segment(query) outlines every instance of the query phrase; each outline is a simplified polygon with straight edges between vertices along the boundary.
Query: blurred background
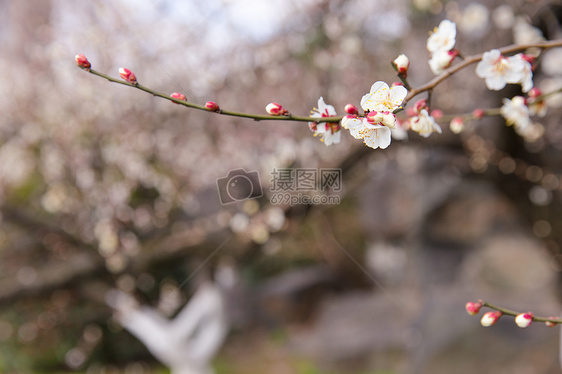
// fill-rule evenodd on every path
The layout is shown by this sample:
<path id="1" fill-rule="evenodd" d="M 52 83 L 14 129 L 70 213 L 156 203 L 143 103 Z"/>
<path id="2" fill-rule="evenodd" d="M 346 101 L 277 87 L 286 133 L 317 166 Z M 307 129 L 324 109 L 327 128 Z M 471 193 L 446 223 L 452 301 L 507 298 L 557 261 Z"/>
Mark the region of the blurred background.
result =
<path id="1" fill-rule="evenodd" d="M 174 318 L 206 284 L 219 289 L 221 305 L 205 304 L 223 324 L 209 359 L 215 373 L 474 373 L 558 373 L 558 330 L 538 324 L 521 331 L 508 316 L 486 330 L 463 310 L 466 301 L 481 299 L 516 310 L 547 316 L 560 313 L 562 148 L 560 97 L 550 96 L 547 116 L 533 119 L 539 131 L 523 139 L 498 116 L 470 123 L 456 136 L 443 121 L 443 134 L 424 139 L 413 133 L 384 150 L 372 150 L 344 132 L 341 143 L 327 147 L 313 136 L 305 123 L 254 121 L 191 110 L 88 74 L 75 66 L 74 54 L 85 53 L 95 70 L 117 77 L 119 66 L 131 69 L 141 84 L 167 94 L 179 91 L 195 102 L 217 101 L 221 108 L 262 114 L 268 102 L 279 102 L 293 114 L 307 115 L 321 96 L 341 114 L 346 103 L 358 104 L 375 81 L 397 81 L 390 61 L 403 52 L 411 59 L 409 82 L 416 87 L 432 78 L 425 45 L 428 34 L 444 18 L 457 22 L 457 48 L 466 56 L 517 42 L 559 39 L 562 6 L 559 1 L 331 0 L 88 1 L 46 0 L 0 2 L 0 373 L 164 373 L 169 371 L 123 324 L 139 303 L 164 318 Z M 341 191 L 326 192 L 338 198 L 338 204 L 271 204 L 275 168 L 341 169 Z M 499 92 L 490 92 L 471 66 L 434 89 L 431 106 L 449 114 L 501 106 L 501 99 L 522 93 L 514 84 Z M 221 205 L 216 182 L 238 168 L 258 173 L 264 196 Z M 535 85 L 547 92 L 562 87 L 561 49 L 544 52 L 534 76 Z"/>

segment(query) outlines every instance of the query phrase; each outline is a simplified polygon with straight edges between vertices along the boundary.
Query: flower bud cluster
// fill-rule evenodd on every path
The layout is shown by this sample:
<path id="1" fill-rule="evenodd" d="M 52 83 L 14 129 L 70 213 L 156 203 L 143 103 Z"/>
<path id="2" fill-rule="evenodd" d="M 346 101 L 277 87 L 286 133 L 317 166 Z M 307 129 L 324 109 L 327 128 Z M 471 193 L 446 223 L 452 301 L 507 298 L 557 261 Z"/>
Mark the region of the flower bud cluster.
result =
<path id="1" fill-rule="evenodd" d="M 532 312 L 520 313 L 516 315 L 510 311 L 509 314 L 515 316 L 515 324 L 520 328 L 527 328 L 535 320 L 535 316 Z M 501 310 L 493 310 L 485 313 L 482 317 L 480 322 L 482 326 L 487 327 L 494 325 L 504 314 Z M 465 308 L 468 314 L 475 315 L 479 313 L 484 303 L 481 299 L 477 302 L 468 302 L 465 304 Z M 551 327 L 556 326 L 559 322 L 556 321 L 558 317 L 549 317 L 545 322 L 546 326 Z"/>

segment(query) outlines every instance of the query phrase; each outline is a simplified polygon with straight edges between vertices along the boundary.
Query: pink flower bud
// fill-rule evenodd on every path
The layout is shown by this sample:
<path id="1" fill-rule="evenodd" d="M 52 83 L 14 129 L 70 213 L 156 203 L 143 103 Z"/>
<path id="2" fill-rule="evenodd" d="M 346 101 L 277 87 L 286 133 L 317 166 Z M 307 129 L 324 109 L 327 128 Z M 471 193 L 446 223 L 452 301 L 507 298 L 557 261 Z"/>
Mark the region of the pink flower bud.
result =
<path id="1" fill-rule="evenodd" d="M 382 112 L 372 111 L 368 113 L 366 117 L 368 122 L 372 124 L 377 124 L 381 122 L 384 118 L 384 114 Z"/>
<path id="2" fill-rule="evenodd" d="M 205 104 L 205 107 L 207 110 L 216 112 L 220 111 L 220 109 L 219 105 L 215 102 L 211 101 L 207 101 Z"/>
<path id="3" fill-rule="evenodd" d="M 528 93 L 528 96 L 534 98 L 535 98 L 542 95 L 542 91 L 538 88 L 537 87 L 533 87 Z"/>
<path id="4" fill-rule="evenodd" d="M 352 104 L 347 104 L 344 109 L 347 114 L 353 115 L 358 113 L 358 108 Z"/>
<path id="5" fill-rule="evenodd" d="M 401 82 L 393 82 L 390 87 L 403 86 L 405 85 Z"/>
<path id="6" fill-rule="evenodd" d="M 417 114 L 414 108 L 410 107 L 406 109 L 406 113 L 408 117 L 413 117 L 417 115 Z"/>
<path id="7" fill-rule="evenodd" d="M 265 108 L 268 114 L 273 115 L 284 115 L 288 114 L 287 110 L 283 108 L 280 104 L 273 102 L 274 103 L 269 103 Z"/>
<path id="8" fill-rule="evenodd" d="M 474 315 L 478 314 L 482 306 L 482 303 L 480 302 L 475 302 L 477 303 L 471 302 L 467 302 L 465 306 L 465 308 L 468 314 L 473 315 Z"/>
<path id="9" fill-rule="evenodd" d="M 416 102 L 414 106 L 414 109 L 416 113 L 420 113 L 421 111 L 422 110 L 427 108 L 427 100 L 425 99 L 421 99 Z"/>
<path id="10" fill-rule="evenodd" d="M 438 109 L 433 109 L 435 110 L 432 110 L 430 115 L 435 119 L 439 119 L 439 118 L 443 117 L 444 114 L 442 110 Z"/>
<path id="11" fill-rule="evenodd" d="M 527 313 L 522 313 L 518 314 L 515 318 L 515 322 L 519 328 L 525 328 L 529 326 L 533 320 L 533 313 L 529 312 Z"/>
<path id="12" fill-rule="evenodd" d="M 491 311 L 484 314 L 481 320 L 481 325 L 485 327 L 493 326 L 502 315 L 502 312 L 498 311 Z"/>
<path id="13" fill-rule="evenodd" d="M 474 109 L 472 113 L 475 119 L 480 119 L 485 115 L 485 111 L 483 109 L 477 108 L 478 109 Z"/>
<path id="14" fill-rule="evenodd" d="M 136 77 L 135 74 L 128 69 L 124 68 L 120 68 L 119 71 L 120 77 L 124 80 L 130 83 L 137 83 Z"/>
<path id="15" fill-rule="evenodd" d="M 393 65 L 400 75 L 401 74 L 405 79 L 406 77 L 410 62 L 407 56 L 403 54 L 400 54 L 392 63 Z"/>
<path id="16" fill-rule="evenodd" d="M 79 54 L 75 56 L 75 60 L 78 66 L 85 69 L 89 69 L 91 66 L 90 62 L 88 60 L 84 54 Z"/>
<path id="17" fill-rule="evenodd" d="M 458 134 L 464 130 L 464 126 L 465 124 L 463 118 L 459 117 L 456 117 L 452 119 L 450 123 L 450 129 L 453 133 Z"/>
<path id="18" fill-rule="evenodd" d="M 170 97 L 179 100 L 186 101 L 186 99 L 185 95 L 181 94 L 177 92 L 175 92 L 171 94 Z"/>
<path id="19" fill-rule="evenodd" d="M 546 321 L 545 324 L 548 327 L 553 327 L 557 325 L 557 323 L 550 321 Z M 550 316 L 550 317 L 547 318 L 549 319 L 557 319 L 557 317 Z"/>

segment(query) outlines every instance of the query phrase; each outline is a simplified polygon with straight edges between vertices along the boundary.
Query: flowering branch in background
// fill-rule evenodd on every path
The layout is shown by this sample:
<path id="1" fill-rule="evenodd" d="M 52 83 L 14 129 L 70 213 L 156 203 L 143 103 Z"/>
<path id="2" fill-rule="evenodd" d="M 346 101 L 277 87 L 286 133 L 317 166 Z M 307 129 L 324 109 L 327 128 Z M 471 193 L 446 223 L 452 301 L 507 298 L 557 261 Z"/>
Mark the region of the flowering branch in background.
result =
<path id="1" fill-rule="evenodd" d="M 522 328 L 526 328 L 533 322 L 544 322 L 548 327 L 552 327 L 562 323 L 562 319 L 558 317 L 540 317 L 536 316 L 531 312 L 518 312 L 496 306 L 484 301 L 480 300 L 477 302 L 467 302 L 465 308 L 468 314 L 473 315 L 477 315 L 483 306 L 494 310 L 492 311 L 486 312 L 481 319 L 481 323 L 485 328 L 494 325 L 502 316 L 506 315 L 515 317 L 515 322 L 518 327 Z"/>
<path id="2" fill-rule="evenodd" d="M 140 85 L 134 73 L 127 68 L 120 68 L 119 73 L 122 81 L 113 78 L 91 69 L 91 64 L 83 54 L 77 55 L 75 59 L 79 67 L 93 74 L 107 79 L 112 82 L 130 86 L 190 108 L 209 111 L 222 115 L 250 118 L 256 121 L 277 120 L 307 122 L 315 136 L 320 135 L 321 141 L 328 146 L 340 142 L 342 129 L 348 130 L 355 139 L 362 139 L 368 147 L 386 149 L 390 144 L 391 138 L 406 139 L 408 128 L 426 138 L 435 132 L 442 133 L 442 129 L 436 121 L 449 119 L 451 131 L 458 134 L 462 131 L 466 120 L 501 114 L 509 125 L 513 125 L 517 133 L 523 137 L 534 136 L 533 125 L 529 117 L 533 115 L 545 116 L 546 110 L 540 90 L 533 88 L 533 62 L 538 57 L 520 53 L 512 56 L 506 56 L 512 53 L 525 51 L 531 48 L 538 53 L 545 49 L 562 46 L 562 40 L 542 41 L 532 44 L 514 45 L 463 58 L 462 62 L 452 66 L 454 59 L 461 55 L 459 49 L 454 49 L 456 42 L 456 23 L 444 19 L 429 36 L 426 45 L 431 57 L 429 61 L 430 68 L 438 76 L 421 86 L 412 89 L 407 80 L 410 61 L 404 53 L 391 62 L 401 82 L 389 87 L 387 83 L 380 81 L 373 84 L 369 93 L 363 96 L 360 103 L 364 112 L 361 116 L 354 105 L 348 104 L 345 108 L 347 116 L 338 116 L 334 107 L 325 103 L 322 97 L 318 100 L 318 108 L 314 108 L 309 117 L 293 115 L 280 104 L 273 102 L 266 105 L 265 110 L 268 115 L 262 115 L 223 110 L 214 101 L 209 101 L 203 106 L 187 101 L 185 95 L 175 92 L 169 96 Z M 529 92 L 529 98 L 518 96 L 511 99 L 504 97 L 502 107 L 498 109 L 479 110 L 467 115 L 454 115 L 450 119 L 438 109 L 430 110 L 430 100 L 432 91 L 440 83 L 458 71 L 477 62 L 476 75 L 484 79 L 487 87 L 491 90 L 500 90 L 507 84 L 520 84 L 523 92 Z M 400 112 L 412 98 L 423 92 L 428 92 L 428 100 L 418 101 L 414 109 L 407 110 L 408 120 L 396 119 L 396 113 Z"/>

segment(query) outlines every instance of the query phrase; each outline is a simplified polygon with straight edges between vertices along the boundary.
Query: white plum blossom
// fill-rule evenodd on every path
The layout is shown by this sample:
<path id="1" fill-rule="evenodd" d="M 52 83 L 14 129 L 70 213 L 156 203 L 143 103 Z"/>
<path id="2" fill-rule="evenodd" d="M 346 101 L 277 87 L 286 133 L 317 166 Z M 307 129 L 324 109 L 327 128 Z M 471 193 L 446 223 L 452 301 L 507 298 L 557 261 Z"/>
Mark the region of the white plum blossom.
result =
<path id="1" fill-rule="evenodd" d="M 431 58 L 429 61 L 429 65 L 432 72 L 436 75 L 440 74 L 446 69 L 451 66 L 452 62 L 458 54 L 454 51 L 450 51 L 440 50 L 432 54 Z"/>
<path id="2" fill-rule="evenodd" d="M 530 64 L 522 58 L 514 56 L 507 58 L 501 55 L 501 52 L 497 49 L 492 49 L 492 50 L 484 53 L 482 59 L 478 64 L 476 68 L 476 74 L 480 77 L 485 79 L 486 86 L 491 90 L 500 90 L 504 88 L 507 83 L 521 83 L 524 79 L 526 84 L 528 84 L 525 75 L 526 64 Z"/>
<path id="3" fill-rule="evenodd" d="M 309 122 L 309 127 L 314 131 L 314 135 L 321 135 L 322 137 L 321 141 L 327 146 L 335 143 L 336 144 L 340 142 L 341 136 L 340 125 L 336 123 L 321 122 L 317 124 L 313 122 Z M 318 108 L 314 108 L 311 113 L 311 117 L 315 118 L 319 118 L 332 117 L 337 115 L 335 108 L 331 105 L 327 105 L 324 101 L 323 97 L 320 97 L 318 101 Z"/>
<path id="4" fill-rule="evenodd" d="M 456 24 L 449 20 L 442 20 L 437 29 L 436 27 L 429 37 L 426 45 L 427 49 L 430 53 L 434 53 L 438 51 L 447 51 L 451 50 L 454 46 L 456 42 Z"/>
<path id="5" fill-rule="evenodd" d="M 525 98 L 521 96 L 516 96 L 511 99 L 505 98 L 503 100 L 504 105 L 500 109 L 500 114 L 505 118 L 507 125 L 513 125 L 517 131 L 521 131 L 528 127 L 531 123 L 529 116 L 529 109 L 525 102 Z"/>
<path id="6" fill-rule="evenodd" d="M 515 59 L 519 58 L 523 61 L 524 67 L 522 72 L 521 79 L 518 83 L 521 84 L 522 90 L 525 93 L 529 92 L 534 86 L 533 81 L 533 77 L 532 66 L 530 62 L 526 60 L 522 54 L 518 54 L 509 58 L 510 59 Z"/>
<path id="7" fill-rule="evenodd" d="M 388 127 L 383 125 L 370 123 L 364 118 L 351 118 L 346 121 L 346 124 L 352 136 L 357 139 L 362 139 L 366 145 L 374 149 L 378 148 L 385 149 L 391 144 L 391 129 Z"/>
<path id="8" fill-rule="evenodd" d="M 404 140 L 408 139 L 408 134 L 407 132 L 409 128 L 409 121 L 405 120 L 400 120 L 396 119 L 395 123 L 395 127 L 391 130 L 391 135 L 393 139 L 398 140 Z"/>
<path id="9" fill-rule="evenodd" d="M 422 109 L 418 115 L 410 118 L 410 126 L 412 130 L 416 132 L 421 136 L 426 138 L 430 136 L 434 132 L 442 133 L 442 128 L 438 125 L 433 117 L 429 115 L 428 111 L 426 109 Z"/>
<path id="10" fill-rule="evenodd" d="M 401 104 L 408 92 L 404 86 L 397 86 L 389 87 L 387 83 L 381 81 L 377 81 L 372 86 L 369 94 L 364 95 L 361 100 L 361 106 L 364 111 L 391 112 L 400 107 Z"/>

